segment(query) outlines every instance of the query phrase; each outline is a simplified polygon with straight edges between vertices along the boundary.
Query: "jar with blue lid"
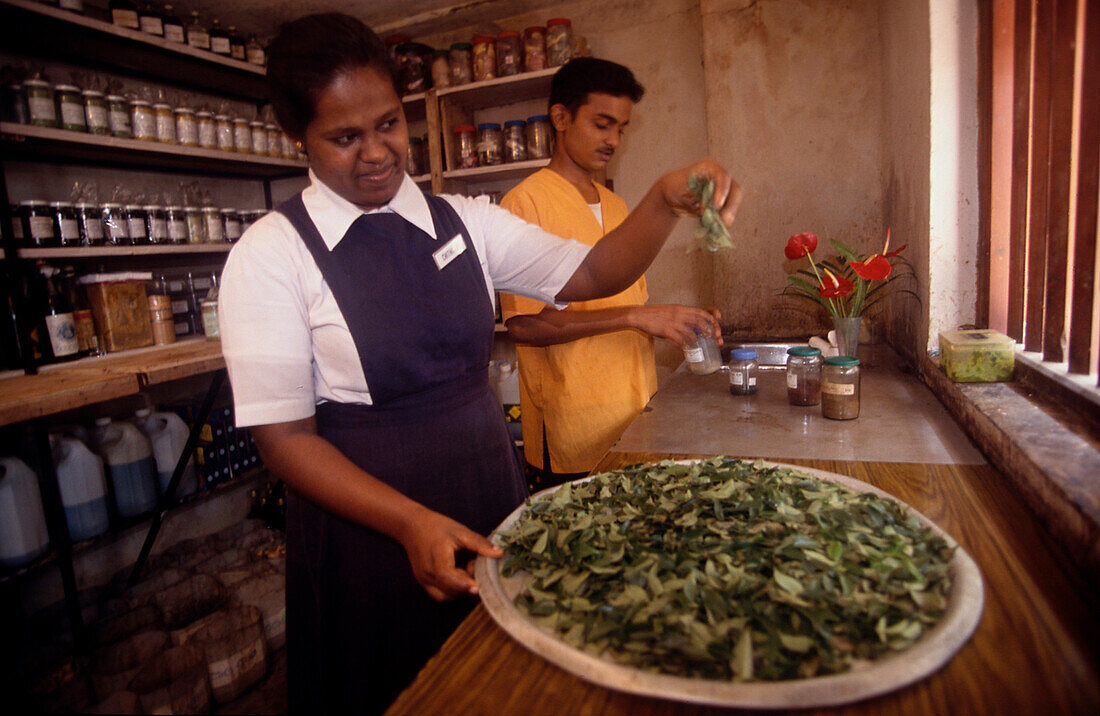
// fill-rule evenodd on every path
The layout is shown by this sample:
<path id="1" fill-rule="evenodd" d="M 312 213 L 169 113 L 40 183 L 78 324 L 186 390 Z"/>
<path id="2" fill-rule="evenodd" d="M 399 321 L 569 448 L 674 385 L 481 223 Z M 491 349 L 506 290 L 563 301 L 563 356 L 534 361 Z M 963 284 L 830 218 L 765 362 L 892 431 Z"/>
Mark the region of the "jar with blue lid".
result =
<path id="1" fill-rule="evenodd" d="M 739 348 L 731 351 L 731 358 L 728 365 L 729 375 L 729 390 L 732 395 L 748 395 L 757 393 L 757 383 L 758 363 L 756 350 L 749 348 Z"/>
<path id="2" fill-rule="evenodd" d="M 501 125 L 496 123 L 483 123 L 478 125 L 477 148 L 478 164 L 481 166 L 498 165 L 502 163 L 502 142 Z"/>
<path id="3" fill-rule="evenodd" d="M 505 163 L 520 162 L 527 160 L 526 122 L 522 120 L 510 120 L 504 123 L 503 155 Z"/>

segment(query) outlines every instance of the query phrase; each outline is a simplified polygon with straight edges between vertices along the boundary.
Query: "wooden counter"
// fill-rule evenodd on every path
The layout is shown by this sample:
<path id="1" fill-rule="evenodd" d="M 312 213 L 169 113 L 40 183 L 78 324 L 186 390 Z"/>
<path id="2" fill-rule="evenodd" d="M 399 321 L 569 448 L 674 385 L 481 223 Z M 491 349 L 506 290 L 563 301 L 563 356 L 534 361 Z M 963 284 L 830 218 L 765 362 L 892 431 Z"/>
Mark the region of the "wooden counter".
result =
<path id="1" fill-rule="evenodd" d="M 1082 574 L 1078 565 L 1070 564 L 1003 477 L 990 465 L 859 462 L 787 459 L 793 463 L 856 477 L 888 492 L 917 509 L 950 533 L 977 562 L 985 582 L 985 610 L 974 636 L 943 669 L 920 682 L 888 695 L 846 707 L 803 711 L 797 713 L 908 714 L 1100 714 L 1100 625 L 1095 574 Z M 713 714 L 723 710 L 628 695 L 590 684 L 539 658 L 499 629 L 482 606 L 478 606 L 386 713 L 390 716 L 436 714 L 537 715 L 583 714 L 614 715 Z M 603 470 L 673 457 L 702 457 L 651 453 L 609 453 L 596 470 Z"/>

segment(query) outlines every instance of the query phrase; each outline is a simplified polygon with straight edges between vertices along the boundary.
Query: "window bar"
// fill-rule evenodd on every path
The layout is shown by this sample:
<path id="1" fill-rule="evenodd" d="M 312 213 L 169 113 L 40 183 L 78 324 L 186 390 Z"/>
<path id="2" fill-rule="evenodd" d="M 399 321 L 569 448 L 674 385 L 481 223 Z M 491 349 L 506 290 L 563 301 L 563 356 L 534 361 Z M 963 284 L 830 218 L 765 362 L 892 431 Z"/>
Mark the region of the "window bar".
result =
<path id="1" fill-rule="evenodd" d="M 1032 15 L 1032 0 L 1016 0 L 1014 21 L 1012 151 L 1009 246 L 1009 282 L 1006 332 L 1021 344 L 1023 340 L 1027 237 L 1029 171 L 1028 160 L 1029 155 Z"/>
<path id="2" fill-rule="evenodd" d="M 1031 114 L 1031 170 L 1030 207 L 1027 253 L 1027 287 L 1025 305 L 1024 349 L 1035 352 L 1042 351 L 1044 303 L 1050 208 L 1050 103 L 1054 0 L 1037 0 L 1034 5 L 1035 10 L 1032 60 L 1033 64 Z"/>

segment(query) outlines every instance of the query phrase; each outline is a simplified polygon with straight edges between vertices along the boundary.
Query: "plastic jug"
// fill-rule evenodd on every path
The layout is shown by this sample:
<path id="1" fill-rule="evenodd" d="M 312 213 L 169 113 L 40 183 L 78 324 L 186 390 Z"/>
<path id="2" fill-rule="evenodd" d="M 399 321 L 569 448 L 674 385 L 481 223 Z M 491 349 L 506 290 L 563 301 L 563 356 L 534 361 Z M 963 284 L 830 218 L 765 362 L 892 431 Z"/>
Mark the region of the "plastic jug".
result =
<path id="1" fill-rule="evenodd" d="M 134 423 L 151 442 L 157 468 L 159 485 L 161 494 L 165 494 L 178 460 L 186 445 L 189 433 L 189 429 L 180 416 L 173 412 L 152 412 L 146 407 L 135 412 Z M 178 499 L 194 493 L 197 489 L 197 481 L 194 455 L 188 461 L 174 495 Z"/>
<path id="2" fill-rule="evenodd" d="M 156 467 L 150 442 L 135 425 L 126 421 L 112 422 L 108 416 L 95 420 L 96 449 L 103 458 L 112 486 L 117 513 L 121 517 L 132 517 L 152 510 L 157 505 L 158 495 L 156 480 Z"/>
<path id="3" fill-rule="evenodd" d="M 19 567 L 46 553 L 49 548 L 49 540 L 36 474 L 24 463 L 16 457 L 0 458 L 0 564 L 13 568 Z"/>
<path id="4" fill-rule="evenodd" d="M 75 542 L 103 534 L 109 528 L 109 516 L 107 505 L 106 479 L 102 459 L 88 448 L 84 442 L 71 434 L 54 434 L 50 436 L 58 482 L 71 540 Z"/>

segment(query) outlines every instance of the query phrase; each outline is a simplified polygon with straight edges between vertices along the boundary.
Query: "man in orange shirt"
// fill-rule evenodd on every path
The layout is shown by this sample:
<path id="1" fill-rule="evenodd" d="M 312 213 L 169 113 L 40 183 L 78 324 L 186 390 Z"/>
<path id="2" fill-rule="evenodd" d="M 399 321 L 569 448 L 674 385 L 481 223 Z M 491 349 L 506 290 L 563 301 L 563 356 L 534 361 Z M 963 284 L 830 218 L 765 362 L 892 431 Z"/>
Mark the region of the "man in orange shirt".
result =
<path id="1" fill-rule="evenodd" d="M 665 338 L 681 345 L 695 342 L 697 331 L 721 335 L 716 312 L 680 305 L 645 305 L 648 297 L 644 276 L 622 293 L 605 299 L 573 303 L 562 311 L 530 299 L 502 293 L 502 316 L 517 347 L 525 460 L 539 472 L 538 489 L 587 475 L 645 405 L 656 389 L 653 337 Z M 593 245 L 629 215 L 624 201 L 593 178 L 606 167 L 620 143 L 634 105 L 645 92 L 626 66 L 593 58 L 577 58 L 564 65 L 552 78 L 549 113 L 555 132 L 555 147 L 549 165 L 524 180 L 504 197 L 502 205 L 520 217 L 558 235 Z"/>

